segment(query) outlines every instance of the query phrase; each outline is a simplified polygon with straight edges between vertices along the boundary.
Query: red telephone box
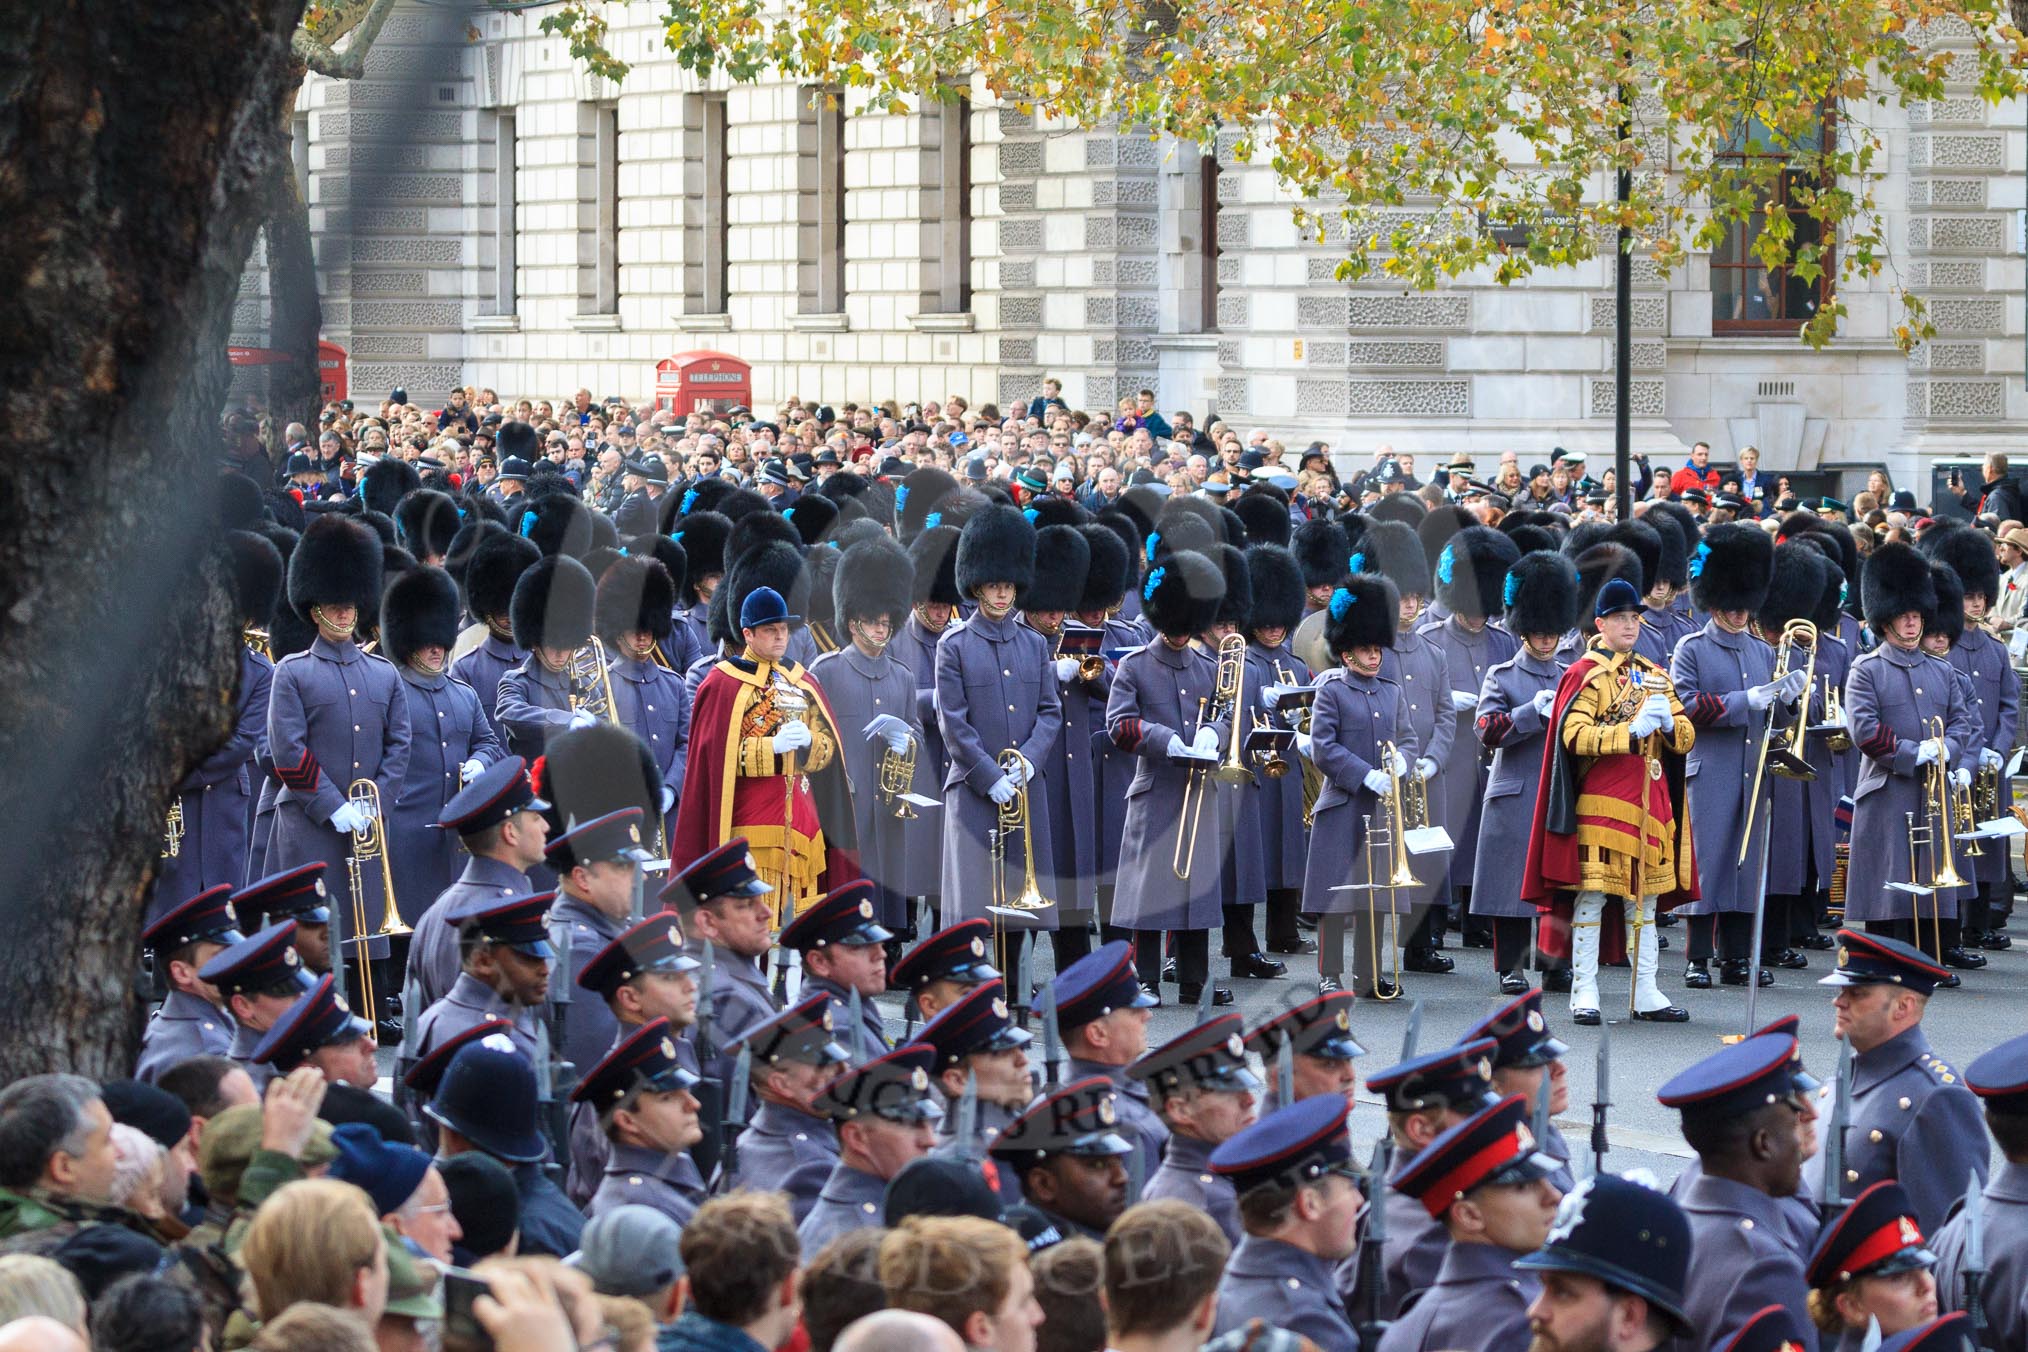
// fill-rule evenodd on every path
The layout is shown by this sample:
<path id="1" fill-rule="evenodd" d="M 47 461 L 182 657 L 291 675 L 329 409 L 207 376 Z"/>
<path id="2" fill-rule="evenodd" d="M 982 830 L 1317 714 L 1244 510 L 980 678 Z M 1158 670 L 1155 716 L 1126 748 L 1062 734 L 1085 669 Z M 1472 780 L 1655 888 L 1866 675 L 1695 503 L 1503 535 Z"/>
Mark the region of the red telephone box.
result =
<path id="1" fill-rule="evenodd" d="M 321 399 L 327 402 L 343 400 L 348 397 L 348 358 L 346 350 L 335 343 L 320 340 L 317 349 Z"/>
<path id="2" fill-rule="evenodd" d="M 678 353 L 658 363 L 656 370 L 655 407 L 680 416 L 695 411 L 721 414 L 739 406 L 752 407 L 752 379 L 750 363 L 730 354 L 706 349 Z"/>

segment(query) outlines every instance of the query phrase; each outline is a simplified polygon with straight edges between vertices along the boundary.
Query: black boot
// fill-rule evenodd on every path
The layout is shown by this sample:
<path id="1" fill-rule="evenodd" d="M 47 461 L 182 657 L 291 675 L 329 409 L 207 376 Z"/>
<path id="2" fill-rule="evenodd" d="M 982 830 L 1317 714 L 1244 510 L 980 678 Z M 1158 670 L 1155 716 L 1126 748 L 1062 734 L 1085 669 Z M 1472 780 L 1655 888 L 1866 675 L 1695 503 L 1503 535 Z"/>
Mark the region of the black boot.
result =
<path id="1" fill-rule="evenodd" d="M 1713 979 L 1707 962 L 1700 959 L 1693 959 L 1686 964 L 1685 977 L 1685 984 L 1688 989 L 1705 990 L 1713 988 Z"/>

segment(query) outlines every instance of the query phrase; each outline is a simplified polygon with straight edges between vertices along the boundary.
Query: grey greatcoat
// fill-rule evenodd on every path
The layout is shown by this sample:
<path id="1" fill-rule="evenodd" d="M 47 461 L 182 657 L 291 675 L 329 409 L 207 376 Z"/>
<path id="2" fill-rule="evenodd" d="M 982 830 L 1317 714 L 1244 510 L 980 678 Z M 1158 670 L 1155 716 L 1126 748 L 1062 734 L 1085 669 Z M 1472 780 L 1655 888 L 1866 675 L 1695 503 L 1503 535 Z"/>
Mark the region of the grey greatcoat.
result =
<path id="1" fill-rule="evenodd" d="M 1920 1228 L 1927 1234 L 1938 1229 L 1974 1173 L 1982 1180 L 1988 1176 L 1989 1146 L 1979 1099 L 1963 1084 L 1961 1074 L 1932 1053 L 1919 1024 L 1853 1058 L 1852 1098 L 1845 1140 L 1845 1173 L 1840 1192 L 1848 1200 L 1870 1185 L 1889 1179 L 1897 1180 L 1907 1192 Z"/>
<path id="2" fill-rule="evenodd" d="M 1851 664 L 1856 661 L 1863 651 L 1871 650 L 1868 645 L 1877 641 L 1852 615 L 1840 613 L 1838 636 L 1846 649 L 1846 667 L 1848 681 Z M 1855 797 L 1861 766 L 1865 756 L 1855 745 L 1836 755 L 1843 786 L 1840 792 L 1845 797 Z"/>
<path id="3" fill-rule="evenodd" d="M 1420 1201 L 1397 1190 L 1392 1184 L 1413 1164 L 1415 1156 L 1399 1159 L 1391 1172 L 1379 1203 L 1385 1207 L 1387 1233 L 1382 1258 L 1384 1285 L 1380 1306 L 1383 1316 L 1394 1317 L 1412 1293 L 1425 1290 L 1435 1281 L 1450 1240 L 1444 1224 L 1432 1217 Z"/>
<path id="4" fill-rule="evenodd" d="M 560 892 L 547 914 L 552 946 L 556 951 L 550 983 L 552 1020 L 560 1012 L 563 1030 L 559 1056 L 574 1065 L 581 1079 L 615 1046 L 619 1023 L 604 1000 L 578 986 L 575 980 L 587 964 L 631 923 L 627 917 L 612 918 L 580 900 Z M 558 991 L 569 992 L 567 1010 L 553 1004 Z"/>
<path id="5" fill-rule="evenodd" d="M 703 1078 L 725 1084 L 738 1055 L 735 1044 L 744 1039 L 753 1029 L 782 1011 L 773 996 L 765 974 L 754 961 L 742 958 L 721 947 L 714 950 L 712 977 L 707 1001 L 700 1007 L 701 1020 L 708 1022 L 708 1033 L 713 1055 L 702 1067 Z M 686 955 L 703 962 L 703 940 L 688 939 L 683 947 Z"/>
<path id="6" fill-rule="evenodd" d="M 1247 1235 L 1232 1253 L 1219 1285 L 1214 1333 L 1220 1335 L 1245 1327 L 1252 1318 L 1296 1334 L 1331 1352 L 1359 1352 L 1359 1339 L 1337 1288 L 1332 1264 L 1324 1258 L 1284 1242 Z"/>
<path id="7" fill-rule="evenodd" d="M 1643 625 L 1634 650 L 1666 669 L 1671 665 L 1675 648 L 1681 639 L 1696 631 L 1697 626 L 1684 615 L 1670 608 L 1658 610 L 1649 606 L 1642 612 Z"/>
<path id="8" fill-rule="evenodd" d="M 667 1154 L 650 1148 L 616 1143 L 611 1146 L 601 1181 L 587 1208 L 587 1218 L 595 1218 L 616 1207 L 629 1204 L 649 1206 L 684 1226 L 704 1199 L 702 1188 L 695 1181 L 695 1171 L 686 1153 Z"/>
<path id="9" fill-rule="evenodd" d="M 1224 899 L 1225 903 L 1250 906 L 1265 902 L 1267 893 L 1265 846 L 1258 824 L 1261 773 L 1245 748 L 1245 736 L 1257 717 L 1265 718 L 1268 710 L 1260 692 L 1272 681 L 1272 675 L 1242 654 L 1237 718 L 1241 764 L 1249 774 L 1245 781 L 1235 785 L 1219 785 L 1213 801 L 1224 810 L 1232 848 Z M 1228 722 L 1219 752 L 1222 759 L 1229 755 L 1233 733 L 1232 720 Z"/>
<path id="10" fill-rule="evenodd" d="M 202 1055 L 226 1055 L 233 1046 L 237 1025 L 231 1017 L 196 995 L 172 989 L 158 1009 L 151 1014 L 144 1033 L 143 1045 L 134 1077 L 152 1084 L 167 1069 L 190 1057 Z"/>
<path id="11" fill-rule="evenodd" d="M 2010 664 L 2006 647 L 1984 630 L 1967 625 L 1960 641 L 1951 650 L 1949 661 L 1972 683 L 1971 712 L 1980 725 L 1979 747 L 1996 752 L 2004 761 L 2012 755 L 2018 730 L 2020 681 Z M 1960 862 L 1959 873 L 1980 883 L 2006 883 L 2009 850 L 1988 844 L 1982 855 L 1971 857 L 1969 868 Z M 2002 793 L 2001 810 L 2008 805 L 2009 795 Z M 1967 761 L 1967 765 L 1976 775 L 1979 767 Z"/>
<path id="12" fill-rule="evenodd" d="M 2017 1351 L 2028 1345 L 2028 1164 L 2002 1163 L 1984 1187 L 1983 1234 L 1986 1275 L 1982 1284 L 1982 1302 L 1991 1335 L 1989 1346 Z M 1970 1218 L 1962 1211 L 1931 1236 L 1929 1247 L 1939 1256 L 1934 1272 L 1940 1311 L 1964 1309 L 1963 1272 Z"/>
<path id="13" fill-rule="evenodd" d="M 1738 862 L 1750 788 L 1771 711 L 1776 729 L 1790 725 L 1794 709 L 1778 700 L 1767 710 L 1756 712 L 1748 706 L 1747 688 L 1773 680 L 1774 649 L 1750 632 L 1729 633 L 1714 620 L 1677 643 L 1671 669 L 1677 697 L 1698 732 L 1685 764 L 1688 807 L 1698 873 L 1699 899 L 1677 909 L 1686 916 L 1752 912 L 1757 905 L 1769 838 L 1772 773 L 1763 771 L 1753 817 L 1754 846 L 1743 866 Z"/>
<path id="14" fill-rule="evenodd" d="M 648 748 L 666 788 L 670 791 L 670 807 L 661 824 L 665 845 L 673 833 L 677 801 L 684 790 L 691 705 L 680 674 L 651 661 L 619 656 L 609 662 L 617 721 L 635 734 Z"/>
<path id="15" fill-rule="evenodd" d="M 839 1146 L 832 1122 L 772 1100 L 760 1100 L 749 1124 L 738 1136 L 737 1171 L 728 1188 L 782 1189 L 791 1191 L 792 1212 L 798 1223 L 810 1212 L 827 1172 L 839 1159 Z M 788 1188 L 790 1178 L 814 1178 L 819 1185 L 798 1191 Z"/>
<path id="16" fill-rule="evenodd" d="M 490 632 L 479 645 L 451 664 L 450 674 L 470 686 L 477 694 L 482 712 L 495 736 L 504 743 L 506 738 L 496 719 L 500 678 L 529 658 L 529 653 L 515 645 L 511 638 L 498 636 Z"/>
<path id="17" fill-rule="evenodd" d="M 1379 674 L 1401 688 L 1401 733 L 1397 741 L 1414 744 L 1418 751 L 1401 750 L 1412 772 L 1418 758 L 1433 759 L 1438 769 L 1426 786 L 1429 825 L 1442 827 L 1456 839 L 1456 831 L 1447 817 L 1449 793 L 1445 768 L 1450 762 L 1459 723 L 1451 708 L 1452 678 L 1445 649 L 1423 633 L 1397 633 L 1394 648 L 1383 651 Z M 1410 866 L 1421 885 L 1399 893 L 1405 912 L 1408 905 L 1448 904 L 1447 875 L 1452 851 L 1414 856 Z"/>
<path id="18" fill-rule="evenodd" d="M 516 1051 L 533 1061 L 538 1060 L 538 1051 L 546 1040 L 546 1030 L 540 1024 L 540 1010 L 507 1001 L 470 974 L 461 972 L 449 993 L 422 1013 L 414 1035 L 416 1059 L 426 1057 L 439 1043 L 493 1018 L 508 1021 L 507 1033 Z"/>
<path id="19" fill-rule="evenodd" d="M 1045 895 L 1054 900 L 1060 918 L 1074 922 L 1089 917 L 1095 908 L 1098 855 L 1098 824 L 1093 810 L 1098 794 L 1093 732 L 1103 729 L 1103 707 L 1094 711 L 1089 685 L 1076 675 L 1068 682 L 1059 681 L 1052 669 L 1045 680 L 1057 682 L 1062 712 L 1062 729 L 1037 771 L 1037 781 L 1030 794 L 1044 801 L 1051 826 L 1051 852 L 1047 858 L 1038 855 L 1037 866 Z M 1100 685 L 1109 690 L 1110 680 L 1102 677 Z"/>
<path id="20" fill-rule="evenodd" d="M 855 1230 L 880 1226 L 887 1181 L 846 1164 L 840 1159 L 834 1166 L 811 1208 L 799 1223 L 798 1234 L 802 1252 L 813 1254 L 834 1239 Z"/>
<path id="21" fill-rule="evenodd" d="M 1365 775 L 1381 766 L 1380 745 L 1395 740 L 1403 757 L 1412 763 L 1417 753 L 1412 732 L 1405 725 L 1403 689 L 1383 676 L 1365 677 L 1340 667 L 1320 677 L 1312 714 L 1312 760 L 1325 777 L 1315 805 L 1303 890 L 1302 911 L 1312 914 L 1365 914 L 1367 894 L 1331 889 L 1364 881 L 1364 819 L 1380 820 L 1382 801 L 1363 786 Z M 1406 914 L 1411 900 L 1405 892 L 1395 897 L 1383 891 L 1372 897 L 1375 911 Z M 1386 861 L 1374 860 L 1375 877 L 1385 876 Z"/>
<path id="22" fill-rule="evenodd" d="M 1449 881 L 1452 888 L 1473 886 L 1488 766 L 1487 750 L 1475 734 L 1476 710 L 1450 714 L 1454 732 L 1441 771 L 1443 804 L 1440 817 L 1453 839 Z M 1437 623 L 1425 623 L 1417 632 L 1444 650 L 1451 690 L 1478 695 L 1491 668 L 1512 658 L 1520 646 L 1517 638 L 1491 623 L 1485 624 L 1475 634 L 1454 615 Z"/>
<path id="23" fill-rule="evenodd" d="M 1534 707 L 1537 693 L 1556 690 L 1565 666 L 1554 658 L 1536 659 L 1525 648 L 1489 669 L 1481 685 L 1475 728 L 1477 738 L 1492 754 L 1479 831 L 1494 847 L 1475 855 L 1470 913 L 1481 916 L 1536 919 L 1536 907 L 1519 899 L 1527 842 L 1531 829 L 1546 741 L 1546 715 Z"/>
<path id="24" fill-rule="evenodd" d="M 1815 780 L 1803 781 L 1774 776 L 1772 838 L 1779 846 L 1770 852 L 1768 891 L 1773 895 L 1798 896 L 1805 890 L 1806 860 L 1814 870 L 1815 889 L 1827 889 L 1833 873 L 1837 801 L 1844 791 L 1841 755 L 1828 749 L 1824 734 L 1805 734 L 1804 757 L 1818 772 Z M 1837 637 L 1824 633 L 1819 639 L 1809 713 L 1810 724 L 1824 721 L 1824 693 L 1830 689 L 1843 690 L 1850 663 L 1850 652 Z"/>
<path id="25" fill-rule="evenodd" d="M 398 907 L 409 923 L 454 881 L 465 857 L 454 833 L 433 826 L 444 806 L 461 788 L 460 766 L 474 758 L 489 766 L 505 754 L 471 687 L 443 674 L 430 678 L 406 666 L 400 670 L 412 734 L 406 774 L 391 808 L 387 836 Z"/>
<path id="26" fill-rule="evenodd" d="M 407 963 L 407 978 L 412 990 L 413 1009 L 425 1009 L 446 995 L 460 974 L 457 928 L 446 917 L 466 903 L 482 899 L 501 900 L 534 892 L 527 875 L 503 861 L 487 857 L 468 857 L 462 873 L 413 923 Z"/>
<path id="27" fill-rule="evenodd" d="M 935 685 L 935 658 L 938 635 L 930 633 L 913 610 L 891 640 L 887 653 L 905 668 L 911 680 L 913 700 L 910 712 L 899 714 L 921 729 L 911 792 L 940 801 L 949 762 L 936 712 Z M 944 832 L 943 809 L 921 810 L 915 818 L 902 823 L 901 877 L 891 884 L 906 897 L 935 897 L 939 895 Z"/>
<path id="28" fill-rule="evenodd" d="M 1161 1165 L 1149 1178 L 1140 1197 L 1143 1202 L 1173 1198 L 1209 1215 L 1224 1233 L 1229 1243 L 1237 1245 L 1243 1237 L 1235 1186 L 1231 1179 L 1211 1172 L 1208 1164 L 1213 1145 L 1195 1138 L 1172 1133 Z"/>
<path id="29" fill-rule="evenodd" d="M 809 674 L 817 681 L 838 720 L 845 771 L 851 787 L 861 874 L 876 884 L 876 917 L 883 926 L 898 932 L 912 921 L 907 899 L 907 827 L 880 792 L 879 767 L 888 747 L 884 740 L 864 738 L 861 731 L 878 716 L 890 715 L 908 723 L 918 743 L 917 771 L 921 769 L 921 734 L 915 723 L 916 693 L 912 674 L 890 651 L 870 658 L 849 640 L 843 648 L 819 657 Z M 923 815 L 938 815 L 942 809 L 921 809 Z"/>
<path id="30" fill-rule="evenodd" d="M 350 640 L 335 645 L 320 636 L 308 650 L 286 657 L 274 668 L 267 737 L 277 777 L 281 781 L 266 867 L 275 873 L 320 860 L 342 895 L 353 838 L 330 827 L 329 819 L 346 801 L 349 784 L 363 777 L 375 781 L 384 814 L 392 809 L 403 783 L 410 755 L 411 727 L 401 679 L 391 661 L 364 653 Z M 363 887 L 369 929 L 381 923 L 379 879 Z M 353 932 L 349 898 L 333 910 L 333 942 Z"/>
<path id="31" fill-rule="evenodd" d="M 521 664 L 500 677 L 495 715 L 497 726 L 510 752 L 532 762 L 544 753 L 549 736 L 569 729 L 573 718 L 566 674 L 550 671 L 539 655 L 531 653 Z"/>
<path id="32" fill-rule="evenodd" d="M 1527 1352 L 1531 1337 L 1527 1308 L 1541 1291 L 1533 1276 L 1513 1268 L 1513 1253 L 1486 1243 L 1451 1243 L 1446 1250 L 1435 1280 L 1413 1305 L 1393 1322 L 1379 1342 L 1380 1352 Z"/>
<path id="33" fill-rule="evenodd" d="M 1230 820 L 1217 793 L 1197 814 L 1195 844 L 1187 882 L 1174 876 L 1188 768 L 1167 754 L 1172 735 L 1189 745 L 1198 729 L 1198 701 L 1210 697 L 1214 682 L 1213 658 L 1191 646 L 1178 650 L 1159 640 L 1122 659 L 1115 671 L 1105 720 L 1113 743 L 1136 754 L 1140 762 L 1129 790 L 1112 918 L 1116 927 L 1145 931 L 1208 930 L 1222 924 L 1221 904 L 1226 901 Z M 1221 747 L 1230 735 L 1230 721 L 1221 717 L 1201 724 L 1216 732 Z M 1208 773 L 1199 778 L 1207 789 L 1216 783 Z"/>
<path id="34" fill-rule="evenodd" d="M 1310 837 L 1303 823 L 1303 781 L 1300 758 L 1293 748 L 1282 753 L 1289 766 L 1280 778 L 1257 773 L 1259 789 L 1253 796 L 1253 816 L 1242 818 L 1242 833 L 1255 830 L 1260 838 L 1266 888 L 1271 891 L 1286 889 L 1299 890 L 1303 884 Z M 1249 683 L 1306 685 L 1314 678 L 1308 666 L 1295 656 L 1286 643 L 1272 650 L 1253 643 L 1248 647 Z"/>
<path id="35" fill-rule="evenodd" d="M 1088 688 L 1088 701 L 1092 707 L 1093 748 L 1098 760 L 1098 788 L 1096 810 L 1098 825 L 1098 883 L 1110 887 L 1116 882 L 1127 806 L 1127 791 L 1138 771 L 1139 756 L 1116 745 L 1105 729 L 1105 714 L 1118 661 L 1130 650 L 1139 647 L 1147 640 L 1138 626 L 1115 617 L 1105 622 L 1104 650 L 1108 655 L 1103 680 Z"/>
<path id="36" fill-rule="evenodd" d="M 1930 767 L 1916 765 L 1917 750 L 1929 719 L 1942 718 L 1953 765 L 1960 763 L 1977 732 L 1949 662 L 1885 642 L 1852 661 L 1844 699 L 1855 748 L 1863 756 L 1855 801 L 1847 879 L 1845 923 L 1914 919 L 1916 897 L 1887 885 L 1910 880 L 1907 814 L 1913 813 L 1920 828 L 1925 810 L 1923 783 Z M 1936 902 L 1944 919 L 1955 917 L 1955 903 L 1947 895 Z M 1919 851 L 1917 866 L 1922 879 L 1930 875 L 1930 852 Z M 1921 919 L 1932 919 L 1931 900 L 1921 898 Z"/>
<path id="37" fill-rule="evenodd" d="M 936 645 L 936 711 L 950 760 L 943 786 L 945 828 L 939 893 L 945 900 L 942 923 L 985 916 L 995 888 L 990 850 L 999 810 L 987 795 L 1004 773 L 995 760 L 1011 747 L 1039 772 L 1062 727 L 1062 707 L 1046 639 L 1011 616 L 995 621 L 978 613 L 961 626 L 950 626 Z M 1028 828 L 1038 869 L 1052 856 L 1053 834 L 1045 800 L 1030 792 Z M 1007 897 L 1019 895 L 1024 883 L 1024 843 L 1017 837 L 1008 840 L 998 877 Z M 1027 928 L 1056 929 L 1058 921 L 1055 907 L 1032 913 Z"/>
<path id="38" fill-rule="evenodd" d="M 255 750 L 267 726 L 273 663 L 249 649 L 242 649 L 234 728 L 230 738 L 201 762 L 177 786 L 175 802 L 181 805 L 183 832 L 177 855 L 160 857 L 145 915 L 149 923 L 212 886 L 227 885 L 237 889 L 245 883 L 256 790 Z"/>
<path id="39" fill-rule="evenodd" d="M 1798 1313 L 1805 1311 L 1809 1287 L 1805 1278 L 1805 1255 L 1788 1245 L 1789 1225 L 1776 1198 L 1745 1184 L 1709 1175 L 1702 1176 L 1678 1199 L 1691 1222 L 1692 1246 L 1685 1291 L 1684 1309 L 1704 1348 L 1721 1348 L 1754 1314 L 1769 1305 L 1782 1305 Z M 1799 1317 L 1805 1352 L 1817 1352 L 1817 1337 L 1813 1323 Z"/>

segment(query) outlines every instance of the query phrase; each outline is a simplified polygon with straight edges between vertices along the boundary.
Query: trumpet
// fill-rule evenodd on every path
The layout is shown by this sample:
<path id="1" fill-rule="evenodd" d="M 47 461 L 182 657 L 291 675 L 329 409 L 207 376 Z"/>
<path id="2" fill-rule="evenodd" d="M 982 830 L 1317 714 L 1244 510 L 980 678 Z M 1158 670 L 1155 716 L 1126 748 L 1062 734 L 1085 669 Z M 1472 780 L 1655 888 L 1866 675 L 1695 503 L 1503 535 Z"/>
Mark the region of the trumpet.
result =
<path id="1" fill-rule="evenodd" d="M 1272 779 L 1278 779 L 1286 775 L 1289 768 L 1288 761 L 1274 748 L 1264 752 L 1256 752 L 1253 759 L 1263 774 Z M 1275 731 L 1275 725 L 1261 713 L 1255 712 L 1253 716 L 1253 728 L 1257 731 Z"/>
<path id="2" fill-rule="evenodd" d="M 1042 911 L 1055 904 L 1041 894 L 1035 866 L 1027 784 L 1023 779 L 1010 801 L 998 808 L 989 854 L 992 877 L 990 910 L 992 914 L 996 962 L 1004 971 L 1012 971 L 1007 952 L 1006 917 Z M 1019 894 L 1011 898 L 1006 895 L 1005 864 L 1008 836 L 1017 831 L 1022 834 L 1024 847 L 1024 882 Z M 995 760 L 1002 773 L 1023 774 L 1023 759 L 1017 749 L 1009 748 Z M 1025 1004 L 1027 992 L 1021 989 L 1015 998 Z"/>
<path id="3" fill-rule="evenodd" d="M 1824 734 L 1826 748 L 1835 753 L 1851 750 L 1853 743 L 1845 720 L 1841 689 L 1826 676 L 1824 686 L 1823 709 L 1825 722 L 1840 725 Z"/>
<path id="4" fill-rule="evenodd" d="M 616 706 L 605 647 L 597 636 L 590 636 L 584 645 L 574 651 L 565 673 L 569 691 L 571 712 L 583 712 L 608 721 L 617 719 Z"/>
<path id="5" fill-rule="evenodd" d="M 243 630 L 242 637 L 244 645 L 251 651 L 271 661 L 273 660 L 271 633 L 266 629 L 249 624 Z"/>
<path id="6" fill-rule="evenodd" d="M 180 849 L 185 830 L 183 806 L 180 795 L 170 803 L 165 822 L 164 847 L 160 856 L 166 858 L 175 858 L 180 856 Z"/>
<path id="7" fill-rule="evenodd" d="M 885 800 L 893 805 L 893 817 L 902 820 L 913 820 L 919 815 L 904 796 L 911 789 L 916 765 L 916 742 L 911 738 L 908 749 L 899 753 L 892 750 L 884 750 L 878 765 L 879 790 Z"/>
<path id="8" fill-rule="evenodd" d="M 367 813 L 367 826 L 353 837 L 346 864 L 352 904 L 352 935 L 343 942 L 362 945 L 359 965 L 360 993 L 370 1021 L 378 1025 L 381 1013 L 374 986 L 370 953 L 366 947 L 372 939 L 398 937 L 413 932 L 400 918 L 384 833 L 381 798 L 376 782 L 363 776 L 349 785 L 346 798 Z M 376 859 L 380 866 L 384 906 L 383 924 L 376 930 L 367 931 L 367 916 L 365 866 Z"/>

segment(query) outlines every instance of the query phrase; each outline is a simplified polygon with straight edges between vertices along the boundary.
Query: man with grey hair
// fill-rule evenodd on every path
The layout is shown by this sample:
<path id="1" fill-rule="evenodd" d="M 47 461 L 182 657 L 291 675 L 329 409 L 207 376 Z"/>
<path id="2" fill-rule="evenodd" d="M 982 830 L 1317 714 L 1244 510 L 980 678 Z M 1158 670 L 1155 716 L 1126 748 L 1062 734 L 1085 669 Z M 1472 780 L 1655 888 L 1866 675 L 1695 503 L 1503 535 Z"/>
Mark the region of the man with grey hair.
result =
<path id="1" fill-rule="evenodd" d="M 66 1073 L 29 1076 L 0 1090 L 0 1251 L 46 1252 L 88 1224 L 118 1220 L 121 1214 L 108 1207 L 116 1167 L 111 1115 L 97 1085 L 83 1077 Z"/>
<path id="2" fill-rule="evenodd" d="M 965 1352 L 965 1345 L 948 1325 L 930 1315 L 912 1311 L 889 1309 L 865 1316 L 846 1328 L 834 1346 L 834 1352 Z"/>

